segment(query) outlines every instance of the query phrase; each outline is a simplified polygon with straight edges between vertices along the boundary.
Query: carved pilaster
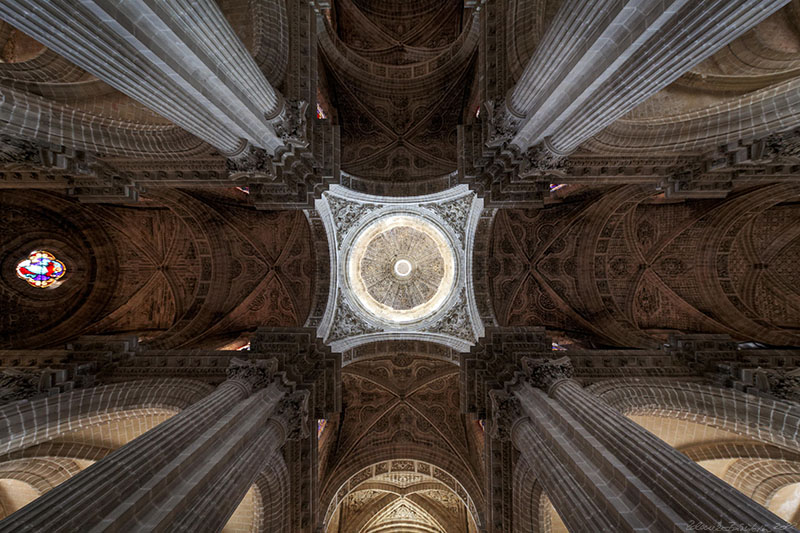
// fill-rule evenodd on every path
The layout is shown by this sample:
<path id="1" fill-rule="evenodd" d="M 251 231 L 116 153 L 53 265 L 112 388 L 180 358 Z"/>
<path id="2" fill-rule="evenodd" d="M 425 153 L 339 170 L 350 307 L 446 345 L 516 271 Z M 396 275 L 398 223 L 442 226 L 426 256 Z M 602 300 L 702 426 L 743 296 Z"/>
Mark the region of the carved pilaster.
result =
<path id="1" fill-rule="evenodd" d="M 519 400 L 513 394 L 503 390 L 494 390 L 489 393 L 492 409 L 492 413 L 490 437 L 503 441 L 511 440 L 511 436 L 514 425 L 520 421 L 524 416 Z"/>
<path id="2" fill-rule="evenodd" d="M 285 440 L 297 440 L 307 438 L 310 432 L 309 427 L 309 400 L 310 396 L 309 392 L 303 390 L 284 395 L 279 401 L 271 418 L 280 424 L 284 430 Z"/>

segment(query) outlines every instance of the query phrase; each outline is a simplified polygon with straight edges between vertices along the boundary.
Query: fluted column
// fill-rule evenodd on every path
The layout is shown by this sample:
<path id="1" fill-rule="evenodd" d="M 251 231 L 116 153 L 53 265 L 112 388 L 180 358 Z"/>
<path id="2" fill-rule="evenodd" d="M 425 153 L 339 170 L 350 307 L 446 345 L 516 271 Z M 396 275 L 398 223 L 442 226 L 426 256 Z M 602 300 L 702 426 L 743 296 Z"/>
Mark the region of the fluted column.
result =
<path id="1" fill-rule="evenodd" d="M 506 115 L 500 114 L 508 129 L 515 131 L 512 142 L 522 149 L 537 146 L 542 154 L 559 157 L 569 153 L 582 143 L 787 3 L 789 0 L 712 0 L 701 2 L 690 0 L 570 0 L 563 3 L 550 28 L 525 69 L 519 81 L 506 98 Z"/>
<path id="2" fill-rule="evenodd" d="M 492 391 L 495 430 L 505 431 L 538 475 L 552 503 L 571 532 L 622 531 L 684 531 L 720 525 L 746 531 L 761 525 L 764 531 L 791 531 L 791 526 L 716 477 L 582 388 L 572 377 L 572 365 L 567 357 L 558 360 L 524 359 L 525 369 L 511 392 Z"/>
<path id="3" fill-rule="evenodd" d="M 79 531 L 102 530 L 147 531 L 214 531 L 222 528 L 260 471 L 260 464 L 279 448 L 290 434 L 302 426 L 307 393 L 296 392 L 286 397 L 286 388 L 275 380 L 276 360 L 247 362 L 234 359 L 227 378 L 212 394 L 127 444 L 97 463 L 0 522 L 0 531 Z"/>
<path id="4" fill-rule="evenodd" d="M 271 121 L 283 111 L 283 99 L 270 85 L 213 0 L 124 0 L 4 0 L 0 5 L 0 16 L 47 46 L 134 99 L 228 154 L 243 150 L 246 141 L 252 145 L 272 152 L 282 144 Z"/>

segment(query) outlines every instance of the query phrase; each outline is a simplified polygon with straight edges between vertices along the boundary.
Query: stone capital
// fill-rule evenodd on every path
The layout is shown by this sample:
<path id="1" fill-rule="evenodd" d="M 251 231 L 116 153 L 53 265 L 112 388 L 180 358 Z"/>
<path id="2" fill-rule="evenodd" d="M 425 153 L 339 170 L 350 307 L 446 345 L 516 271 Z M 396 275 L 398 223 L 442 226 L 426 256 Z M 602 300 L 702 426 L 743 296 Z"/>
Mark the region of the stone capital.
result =
<path id="1" fill-rule="evenodd" d="M 546 141 L 529 148 L 522 157 L 522 162 L 520 166 L 520 173 L 525 174 L 546 174 L 550 172 L 564 169 L 567 161 L 567 155 L 554 150 L 550 144 Z"/>
<path id="2" fill-rule="evenodd" d="M 308 437 L 309 433 L 309 392 L 305 390 L 299 390 L 292 393 L 285 394 L 279 401 L 271 417 L 271 419 L 280 424 L 284 430 L 286 436 L 286 440 L 298 440 Z"/>
<path id="3" fill-rule="evenodd" d="M 566 380 L 572 379 L 574 375 L 574 369 L 571 360 L 565 356 L 558 359 L 545 359 L 523 358 L 522 362 L 524 369 L 524 373 L 522 379 L 532 386 L 543 390 L 548 393 L 556 383 Z"/>
<path id="4" fill-rule="evenodd" d="M 256 173 L 272 175 L 272 162 L 270 157 L 265 150 L 255 147 L 247 142 L 238 152 L 229 156 L 226 162 L 226 166 L 229 173 L 233 174 L 238 173 Z"/>
<path id="5" fill-rule="evenodd" d="M 503 441 L 511 440 L 512 431 L 515 424 L 521 420 L 524 416 L 520 402 L 513 394 L 504 390 L 491 390 L 489 394 L 492 410 L 490 434 L 493 438 Z"/>
<path id="6" fill-rule="evenodd" d="M 277 365 L 275 359 L 245 360 L 237 358 L 232 358 L 226 373 L 228 380 L 243 384 L 247 387 L 249 393 L 265 388 L 270 384 L 277 369 Z"/>
<path id="7" fill-rule="evenodd" d="M 501 144 L 510 141 L 518 133 L 521 123 L 521 119 L 515 115 L 507 108 L 505 98 L 498 98 L 487 102 L 484 107 L 487 109 L 488 118 L 487 123 L 488 129 L 487 136 L 487 142 L 493 144 Z"/>

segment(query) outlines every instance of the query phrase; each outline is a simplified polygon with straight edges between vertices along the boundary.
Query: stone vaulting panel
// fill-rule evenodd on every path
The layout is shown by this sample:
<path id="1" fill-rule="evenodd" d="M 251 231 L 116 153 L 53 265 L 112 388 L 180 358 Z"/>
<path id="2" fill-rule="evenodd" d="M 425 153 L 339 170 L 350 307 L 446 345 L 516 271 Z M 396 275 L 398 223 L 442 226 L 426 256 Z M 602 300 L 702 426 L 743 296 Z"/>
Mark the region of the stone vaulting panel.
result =
<path id="1" fill-rule="evenodd" d="M 650 348 L 665 340 L 668 332 L 726 333 L 741 340 L 752 340 L 773 345 L 797 345 L 800 341 L 800 296 L 795 285 L 800 276 L 797 194 L 797 186 L 777 185 L 758 189 L 743 190 L 722 201 L 671 203 L 636 187 L 619 188 L 600 197 L 592 196 L 535 211 L 499 210 L 494 221 L 486 269 L 496 317 L 501 326 L 543 325 L 595 345 Z"/>
<path id="2" fill-rule="evenodd" d="M 195 346 L 218 347 L 259 326 L 299 326 L 306 321 L 314 288 L 314 257 L 308 222 L 302 212 L 258 212 L 222 195 L 163 192 L 134 207 L 102 205 L 83 205 L 48 194 L 30 195 L 3 193 L 2 249 L 8 251 L 3 261 L 2 289 L 9 301 L 2 341 L 24 343 L 30 346 L 56 345 L 82 334 L 136 333 L 142 341 L 160 347 Z M 18 261 L 36 247 L 54 251 L 68 266 L 62 284 L 48 289 L 49 293 L 35 293 L 12 272 Z"/>

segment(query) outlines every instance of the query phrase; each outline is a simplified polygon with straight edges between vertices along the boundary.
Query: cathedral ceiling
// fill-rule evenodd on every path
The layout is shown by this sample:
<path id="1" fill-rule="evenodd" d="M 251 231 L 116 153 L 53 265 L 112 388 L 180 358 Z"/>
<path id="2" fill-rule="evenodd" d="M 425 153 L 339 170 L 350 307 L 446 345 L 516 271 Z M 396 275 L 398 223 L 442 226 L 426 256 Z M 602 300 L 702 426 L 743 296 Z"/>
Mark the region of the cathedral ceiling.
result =
<path id="1" fill-rule="evenodd" d="M 320 445 L 320 471 L 323 501 L 336 503 L 344 497 L 339 489 L 344 485 L 355 489 L 362 481 L 344 483 L 352 476 L 379 461 L 402 457 L 407 459 L 431 462 L 448 473 L 439 475 L 429 470 L 428 475 L 443 486 L 427 486 L 434 491 L 449 487 L 466 500 L 467 495 L 477 502 L 481 497 L 480 473 L 483 468 L 479 458 L 482 447 L 482 431 L 476 423 L 465 419 L 459 409 L 458 366 L 411 353 L 394 353 L 367 361 L 352 363 L 342 371 L 342 411 L 337 421 L 330 421 Z M 395 492 L 393 496 L 385 499 L 379 508 L 390 506 L 400 495 L 407 496 L 411 491 Z M 436 509 L 439 504 L 430 506 L 423 501 L 416 503 L 424 509 Z M 419 498 L 430 500 L 434 495 L 417 494 Z M 370 517 L 378 510 L 372 509 Z"/>
<path id="2" fill-rule="evenodd" d="M 4 315 L 3 344 L 32 346 L 55 345 L 79 334 L 108 333 L 135 333 L 155 347 L 201 346 L 218 347 L 259 326 L 299 326 L 306 321 L 314 288 L 314 255 L 308 222 L 301 211 L 256 212 L 234 196 L 164 192 L 134 206 L 84 205 L 44 193 L 31 194 L 3 193 L 2 249 L 7 252 L 3 258 L 1 288 L 10 305 Z M 20 283 L 14 272 L 15 258 L 43 245 L 66 263 L 69 281 L 42 294 Z M 21 235 L 15 227 L 37 228 Z"/>
<path id="3" fill-rule="evenodd" d="M 697 201 L 690 204 L 665 202 L 634 185 L 610 190 L 601 196 L 590 194 L 538 211 L 499 210 L 492 226 L 488 257 L 475 259 L 484 262 L 496 318 L 501 325 L 539 325 L 580 337 L 593 345 L 653 347 L 663 342 L 668 331 L 724 333 L 773 345 L 796 345 L 800 340 L 800 295 L 796 287 L 800 238 L 796 185 L 777 185 L 741 191 L 722 201 Z"/>
<path id="4" fill-rule="evenodd" d="M 447 188 L 447 182 L 440 179 L 456 170 L 456 125 L 461 121 L 471 85 L 472 65 L 477 44 L 478 24 L 473 18 L 464 16 L 463 3 L 457 0 L 409 2 L 372 2 L 353 0 L 338 0 L 321 36 L 320 45 L 330 83 L 331 101 L 337 112 L 341 126 L 342 170 L 359 178 L 358 189 L 378 194 L 403 195 L 415 190 L 430 192 Z"/>

